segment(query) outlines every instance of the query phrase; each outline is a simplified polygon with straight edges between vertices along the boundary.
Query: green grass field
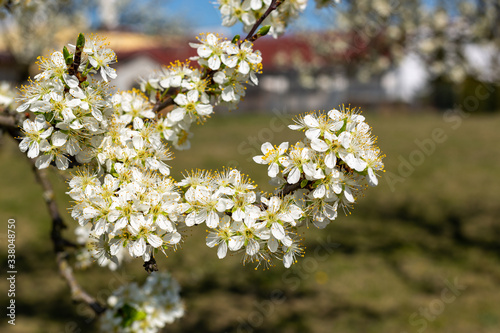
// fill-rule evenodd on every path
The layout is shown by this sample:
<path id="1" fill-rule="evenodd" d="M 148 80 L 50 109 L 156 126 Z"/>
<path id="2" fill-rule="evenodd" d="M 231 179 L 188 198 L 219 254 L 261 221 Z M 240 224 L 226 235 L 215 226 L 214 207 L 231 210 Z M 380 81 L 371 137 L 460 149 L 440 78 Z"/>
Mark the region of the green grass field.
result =
<path id="1" fill-rule="evenodd" d="M 342 214 L 324 230 L 303 229 L 306 256 L 288 271 L 279 265 L 264 271 L 241 265 L 239 256 L 218 260 L 215 249 L 205 247 L 205 231 L 197 228 L 177 252 L 159 260 L 160 269 L 170 271 L 180 282 L 186 309 L 185 317 L 166 328 L 168 332 L 424 332 L 480 333 L 498 332 L 500 325 L 500 219 L 500 144 L 500 116 L 472 116 L 468 118 L 445 118 L 441 115 L 387 114 L 366 113 L 367 121 L 379 139 L 378 143 L 385 155 L 386 171 L 377 188 L 370 188 L 348 217 Z M 5 272 L 7 218 L 15 218 L 17 226 L 16 326 L 8 325 L 5 315 L 0 323 L 0 332 L 41 333 L 95 332 L 89 311 L 82 305 L 72 304 L 68 287 L 58 274 L 50 241 L 50 222 L 40 190 L 25 159 L 11 139 L 4 138 L 0 148 L 0 217 L 2 228 L 0 232 L 2 268 Z M 177 180 L 183 170 L 197 168 L 219 169 L 223 166 L 236 166 L 268 191 L 266 168 L 250 161 L 257 154 L 261 143 L 268 140 L 275 144 L 285 141 L 296 142 L 298 133 L 285 129 L 283 117 L 269 115 L 215 116 L 195 131 L 191 151 L 175 152 L 176 159 L 171 163 Z M 96 267 L 76 274 L 82 285 L 103 301 L 122 282 L 146 279 L 141 260 L 134 260 L 116 273 Z M 57 185 L 57 198 L 63 211 L 69 206 L 62 177 L 54 172 L 51 177 Z M 0 302 L 4 308 L 8 303 L 6 278 L 1 278 Z M 66 215 L 69 236 L 76 224 Z"/>

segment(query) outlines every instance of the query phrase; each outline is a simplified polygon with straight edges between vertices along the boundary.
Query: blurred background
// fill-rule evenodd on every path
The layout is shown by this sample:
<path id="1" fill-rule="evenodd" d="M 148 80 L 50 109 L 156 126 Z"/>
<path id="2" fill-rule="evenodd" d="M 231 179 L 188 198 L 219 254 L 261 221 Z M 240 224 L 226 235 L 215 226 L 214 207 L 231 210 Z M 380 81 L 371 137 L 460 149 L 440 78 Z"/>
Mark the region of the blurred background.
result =
<path id="1" fill-rule="evenodd" d="M 239 255 L 218 261 L 215 250 L 205 247 L 205 230 L 194 230 L 179 250 L 159 259 L 160 270 L 169 270 L 180 283 L 186 308 L 186 316 L 164 330 L 172 332 L 500 332 L 500 218 L 500 130 L 500 54 L 500 0 L 375 0 L 309 1 L 305 14 L 291 23 L 285 35 L 276 40 L 269 36 L 256 41 L 255 48 L 262 51 L 264 68 L 258 87 L 250 87 L 238 110 L 229 113 L 220 107 L 205 125 L 193 128 L 192 150 L 176 152 L 171 165 L 177 180 L 185 169 L 236 167 L 258 183 L 262 190 L 271 191 L 265 168 L 252 162 L 262 143 L 296 142 L 301 137 L 286 128 L 295 114 L 316 110 L 329 110 L 343 104 L 361 107 L 385 155 L 386 170 L 376 188 L 370 188 L 348 216 L 340 216 L 324 230 L 303 229 L 306 256 L 288 270 L 279 265 L 265 271 L 241 265 Z M 138 86 L 137 79 L 166 64 L 196 55 L 188 45 L 199 32 L 218 32 L 229 38 L 242 33 L 240 25 L 221 27 L 218 7 L 209 0 L 132 1 L 34 1 L 1 1 L 0 80 L 17 87 L 37 72 L 36 57 L 73 42 L 79 32 L 94 33 L 107 38 L 118 57 L 116 87 L 123 90 Z M 17 254 L 16 327 L 0 321 L 1 332 L 96 332 L 91 312 L 81 305 L 71 303 L 69 288 L 58 274 L 50 239 L 50 219 L 39 187 L 17 144 L 7 136 L 0 137 L 0 220 L 17 219 Z M 122 283 L 145 280 L 146 275 L 138 259 L 113 272 L 96 267 L 77 272 L 78 281 L 102 302 Z M 57 190 L 57 200 L 62 210 L 70 206 L 63 176 L 52 169 L 51 178 Z M 65 213 L 67 238 L 71 238 L 76 223 Z M 6 279 L 1 280 L 0 304 L 8 303 Z M 5 228 L 0 234 L 3 250 L 7 244 Z M 6 250 L 1 251 L 0 258 L 6 264 Z"/>

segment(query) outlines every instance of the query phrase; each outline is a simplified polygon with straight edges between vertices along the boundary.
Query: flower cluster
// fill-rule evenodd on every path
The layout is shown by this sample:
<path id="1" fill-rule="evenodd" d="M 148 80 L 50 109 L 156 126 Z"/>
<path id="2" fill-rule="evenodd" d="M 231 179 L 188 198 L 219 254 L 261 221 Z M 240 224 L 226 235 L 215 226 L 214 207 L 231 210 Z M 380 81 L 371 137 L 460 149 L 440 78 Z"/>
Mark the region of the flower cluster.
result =
<path id="1" fill-rule="evenodd" d="M 272 0 L 219 0 L 215 3 L 218 4 L 222 17 L 222 24 L 228 27 L 232 26 L 237 22 L 242 22 L 244 26 L 244 31 L 249 32 L 255 24 L 264 14 L 272 4 Z M 292 19 L 296 18 L 305 10 L 308 0 L 286 0 L 264 20 L 262 24 L 271 26 L 270 33 L 276 38 L 284 33 L 286 27 Z"/>
<path id="2" fill-rule="evenodd" d="M 240 44 L 223 39 L 217 35 L 210 33 L 198 38 L 199 43 L 190 43 L 191 47 L 197 49 L 197 56 L 190 59 L 198 61 L 200 68 L 194 69 L 187 63 L 177 62 L 166 67 L 141 82 L 141 89 L 154 100 L 159 96 L 171 95 L 174 106 L 157 125 L 157 129 L 165 140 L 169 141 L 178 149 L 190 149 L 189 139 L 192 135 L 189 130 L 192 123 L 197 122 L 204 122 L 213 112 L 213 107 L 220 104 L 232 109 L 236 106 L 245 95 L 245 84 L 250 82 L 257 85 L 258 81 L 256 74 L 260 73 L 262 58 L 259 51 L 254 51 L 252 43 L 245 41 Z"/>
<path id="3" fill-rule="evenodd" d="M 17 108 L 18 112 L 30 111 L 36 116 L 35 120 L 25 119 L 22 130 L 25 136 L 20 145 L 20 149 L 24 152 L 28 151 L 28 157 L 37 158 L 36 162 L 37 168 L 47 168 L 54 160 L 59 169 L 64 170 L 68 168 L 69 162 L 69 157 L 75 157 L 78 162 L 82 163 L 87 162 L 95 143 L 95 138 L 106 132 L 109 118 L 112 113 L 108 97 L 110 93 L 108 85 L 104 82 L 91 79 L 86 76 L 99 69 L 103 77 L 115 77 L 114 70 L 108 67 L 113 59 L 114 52 L 104 46 L 103 41 L 95 38 L 88 42 L 81 55 L 80 73 L 71 69 L 68 58 L 72 64 L 74 55 L 65 48 L 66 56 L 61 52 L 55 52 L 48 58 L 41 58 L 38 63 L 42 72 L 35 76 L 35 80 L 21 88 L 22 96 L 19 100 L 23 103 Z"/>
<path id="4" fill-rule="evenodd" d="M 213 174 L 199 171 L 191 173 L 182 181 L 177 184 L 184 192 L 185 201 L 189 204 L 185 221 L 187 226 L 205 223 L 210 232 L 207 238 L 207 246 L 211 247 L 218 246 L 217 255 L 221 259 L 227 255 L 228 250 L 234 252 L 243 252 L 243 262 L 263 262 L 268 265 L 273 257 L 283 260 L 286 267 L 290 266 L 293 259 L 292 255 L 299 251 L 290 250 L 298 248 L 294 231 L 299 219 L 303 217 L 303 212 L 294 202 L 292 195 L 282 197 L 278 196 L 260 197 L 254 191 L 255 187 L 252 183 L 244 178 L 238 170 L 233 169 Z"/>
<path id="5" fill-rule="evenodd" d="M 212 34 L 208 34 L 199 39 L 200 43 L 191 43 L 190 45 L 197 50 L 198 57 L 191 58 L 197 60 L 200 65 L 213 71 L 215 71 L 212 76 L 216 86 L 212 94 L 218 97 L 220 101 L 235 105 L 238 103 L 245 94 L 243 83 L 251 82 L 257 86 L 258 80 L 256 74 L 261 72 L 262 67 L 261 63 L 262 59 L 260 51 L 253 51 L 253 44 L 247 41 L 240 43 L 230 41 L 223 39 L 217 35 Z"/>
<path id="6" fill-rule="evenodd" d="M 108 299 L 108 308 L 100 319 L 100 331 L 105 332 L 138 333 L 159 332 L 165 325 L 173 322 L 184 315 L 184 308 L 180 298 L 180 288 L 176 280 L 171 277 L 169 273 L 163 273 L 153 272 L 146 280 L 144 284 L 140 286 L 136 283 L 131 283 L 120 288 L 113 293 Z"/>
<path id="7" fill-rule="evenodd" d="M 144 261 L 149 261 L 153 248 L 163 251 L 170 246 L 174 246 L 180 242 L 181 236 L 176 228 L 176 222 L 187 208 L 185 204 L 180 203 L 180 196 L 176 191 L 172 180 L 157 172 L 146 171 L 135 166 L 127 168 L 126 164 L 117 162 L 112 167 L 111 173 L 106 174 L 103 181 L 95 174 L 91 174 L 87 171 L 82 171 L 69 182 L 71 190 L 67 193 L 76 201 L 71 212 L 72 217 L 78 221 L 80 225 L 85 226 L 88 222 L 92 225 L 91 236 L 97 240 L 95 257 L 102 266 L 108 260 L 117 262 L 116 256 L 125 247 L 132 257 L 143 257 Z"/>
<path id="8" fill-rule="evenodd" d="M 356 200 L 367 183 L 372 186 L 376 186 L 378 182 L 376 173 L 383 170 L 382 156 L 378 147 L 374 145 L 376 140 L 372 137 L 370 127 L 364 122 L 365 118 L 353 109 L 343 107 L 341 111 L 334 109 L 325 114 L 318 114 L 312 113 L 296 119 L 296 124 L 288 126 L 291 130 L 304 130 L 306 138 L 291 147 L 285 142 L 274 148 L 270 143 L 264 143 L 261 148 L 263 154 L 253 158 L 256 163 L 268 165 L 268 176 L 272 178 L 273 183 L 279 185 L 278 191 L 282 191 L 295 186 L 301 190 L 296 191 L 296 203 L 305 211 L 305 222 L 310 221 L 319 228 L 323 228 L 337 217 L 337 208 L 340 206 L 348 209 Z"/>

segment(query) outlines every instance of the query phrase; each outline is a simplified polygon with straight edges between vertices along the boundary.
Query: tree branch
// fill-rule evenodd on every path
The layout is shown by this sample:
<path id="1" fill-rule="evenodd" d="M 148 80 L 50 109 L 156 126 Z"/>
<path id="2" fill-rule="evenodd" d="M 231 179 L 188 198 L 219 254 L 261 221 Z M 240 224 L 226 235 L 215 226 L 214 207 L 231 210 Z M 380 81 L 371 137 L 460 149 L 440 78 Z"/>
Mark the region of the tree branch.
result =
<path id="1" fill-rule="evenodd" d="M 273 0 L 271 4 L 264 14 L 259 18 L 250 31 L 244 40 L 247 40 L 251 42 L 255 41 L 258 37 L 257 35 L 254 35 L 260 25 L 270 14 L 270 13 L 278 8 L 281 4 L 285 2 L 285 0 Z"/>
<path id="2" fill-rule="evenodd" d="M 157 113 L 167 107 L 174 104 L 173 98 L 169 97 L 165 100 L 160 102 L 160 101 L 155 104 L 153 108 L 153 112 Z"/>
<path id="3" fill-rule="evenodd" d="M 82 78 L 79 69 L 81 62 L 82 55 L 85 43 L 85 39 L 81 33 L 78 37 L 77 42 L 75 46 L 75 51 L 73 61 L 68 67 L 68 74 L 77 76 L 80 81 Z"/>
<path id="4" fill-rule="evenodd" d="M 18 130 L 18 126 L 16 125 L 16 121 L 14 117 L 12 116 L 10 116 L 0 115 L 0 127 L 9 130 Z"/>
<path id="5" fill-rule="evenodd" d="M 253 42 L 261 36 L 255 33 L 262 22 L 269 16 L 271 12 L 277 9 L 280 5 L 287 0 L 273 0 L 269 7 L 263 15 L 259 18 L 250 31 L 244 40 L 247 40 Z M 153 112 L 157 113 L 167 107 L 175 104 L 171 96 L 177 93 L 182 93 L 185 91 L 181 90 L 173 93 L 166 99 L 164 100 L 159 99 L 156 103 L 153 108 Z M 209 78 L 211 79 L 213 75 L 216 71 L 210 71 L 205 75 L 204 79 Z M 238 41 L 238 45 L 241 44 L 242 40 Z"/>
<path id="6" fill-rule="evenodd" d="M 301 178 L 296 184 L 285 184 L 285 185 L 281 191 L 277 193 L 278 195 L 279 196 L 283 198 L 284 197 L 288 194 L 289 194 L 295 191 L 296 190 L 301 188 L 301 184 L 302 180 Z M 310 183 L 309 181 L 305 187 L 307 187 Z"/>
<path id="7" fill-rule="evenodd" d="M 73 246 L 76 245 L 66 240 L 62 236 L 62 230 L 66 228 L 66 226 L 61 216 L 57 205 L 54 199 L 54 193 L 52 187 L 45 170 L 41 170 L 36 167 L 34 161 L 30 159 L 36 179 L 40 184 L 43 190 L 43 194 L 52 222 L 52 226 L 51 237 L 56 255 L 56 260 L 60 274 L 66 281 L 70 288 L 73 301 L 85 302 L 97 315 L 101 314 L 107 309 L 83 289 L 76 280 L 73 274 L 73 271 L 67 259 L 68 253 L 64 250 L 68 246 Z"/>
<path id="8" fill-rule="evenodd" d="M 52 222 L 51 238 L 54 246 L 54 250 L 56 254 L 56 260 L 60 274 L 66 281 L 70 288 L 73 300 L 86 303 L 97 315 L 102 314 L 106 309 L 94 298 L 87 293 L 78 283 L 75 278 L 71 267 L 67 259 L 68 254 L 64 248 L 71 247 L 77 248 L 78 245 L 62 237 L 62 231 L 66 226 L 61 216 L 57 205 L 54 199 L 54 192 L 45 170 L 41 170 L 36 167 L 34 159 L 28 159 L 31 164 L 36 179 L 43 189 L 43 196 L 47 206 Z M 0 128 L 4 129 L 11 136 L 18 141 L 22 135 L 14 115 L 0 115 Z"/>

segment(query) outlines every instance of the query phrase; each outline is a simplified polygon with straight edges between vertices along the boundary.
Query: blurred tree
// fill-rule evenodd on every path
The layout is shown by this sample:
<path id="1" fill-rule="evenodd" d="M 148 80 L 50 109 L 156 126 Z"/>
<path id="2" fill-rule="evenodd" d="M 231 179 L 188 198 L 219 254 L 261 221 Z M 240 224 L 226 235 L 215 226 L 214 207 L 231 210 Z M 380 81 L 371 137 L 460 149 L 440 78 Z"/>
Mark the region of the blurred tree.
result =
<path id="1" fill-rule="evenodd" d="M 433 104 L 440 108 L 454 107 L 460 88 L 468 76 L 481 82 L 498 82 L 500 78 L 499 60 L 497 51 L 500 46 L 500 2 L 496 0 L 462 0 L 452 1 L 440 0 L 432 2 L 425 0 L 343 0 L 331 13 L 329 20 L 332 29 L 325 35 L 306 38 L 311 41 L 320 56 L 330 62 L 343 64 L 349 73 L 355 75 L 362 80 L 366 80 L 372 76 L 393 68 L 409 54 L 418 56 L 423 62 L 432 84 L 430 95 Z"/>
<path id="2" fill-rule="evenodd" d="M 30 75 L 30 68 L 40 54 L 46 54 L 48 50 L 56 48 L 67 41 L 80 31 L 123 28 L 139 32 L 155 34 L 178 33 L 182 27 L 182 20 L 168 15 L 168 1 L 152 0 L 138 2 L 129 0 L 3 0 L 0 4 L 1 29 L 2 33 L 0 37 L 4 50 L 13 56 L 18 68 L 18 80 L 22 81 Z M 151 7 L 157 9 L 152 11 Z"/>
<path id="3" fill-rule="evenodd" d="M 98 17 L 98 21 L 94 25 L 99 29 L 117 29 L 118 27 L 149 34 L 174 34 L 181 33 L 187 25 L 181 16 L 170 14 L 169 9 L 172 1 L 158 0 L 137 1 L 127 0 L 95 0 L 99 5 L 92 8 L 96 11 L 94 17 Z"/>
<path id="4" fill-rule="evenodd" d="M 82 10 L 85 1 L 58 0 L 34 0 L 30 1 L 3 1 L 0 8 L 2 28 L 1 38 L 4 45 L 5 50 L 13 56 L 19 69 L 19 82 L 29 76 L 29 68 L 40 54 L 45 53 L 48 49 L 57 47 L 57 41 L 61 34 L 68 33 L 72 36 L 78 31 L 86 28 L 86 18 Z"/>

